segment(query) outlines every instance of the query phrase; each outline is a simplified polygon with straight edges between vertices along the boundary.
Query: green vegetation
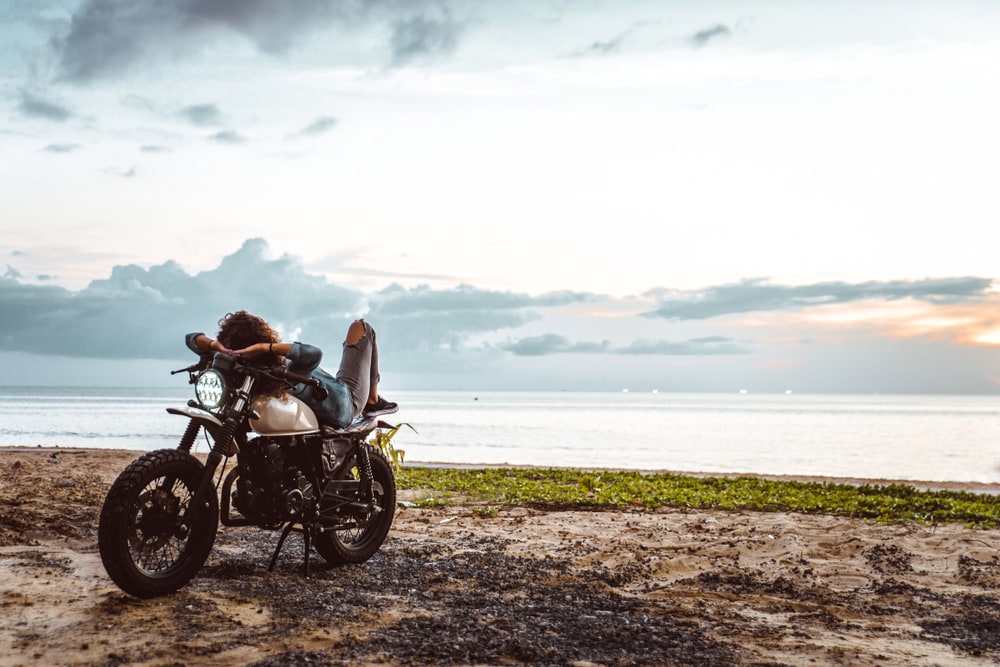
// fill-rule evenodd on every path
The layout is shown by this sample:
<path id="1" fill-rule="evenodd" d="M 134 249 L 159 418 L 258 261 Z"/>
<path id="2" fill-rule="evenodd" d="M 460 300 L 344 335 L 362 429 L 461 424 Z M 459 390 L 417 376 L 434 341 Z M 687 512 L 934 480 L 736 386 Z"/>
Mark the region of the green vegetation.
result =
<path id="1" fill-rule="evenodd" d="M 417 431 L 408 423 L 402 423 L 387 429 L 379 428 L 375 430 L 367 443 L 382 451 L 386 457 L 394 473 L 398 475 L 401 469 L 405 455 L 405 450 L 398 449 L 393 445 L 392 440 L 403 426 L 406 426 L 415 432 Z"/>
<path id="2" fill-rule="evenodd" d="M 467 469 L 410 467 L 398 468 L 396 481 L 400 489 L 416 490 L 425 496 L 417 505 L 439 505 L 451 503 L 455 497 L 488 506 L 478 514 L 485 517 L 495 513 L 494 505 L 525 505 L 559 507 L 637 506 L 796 512 L 844 515 L 888 523 L 913 522 L 924 524 L 963 523 L 970 527 L 989 528 L 1000 526 L 1000 496 L 950 491 L 924 491 L 902 484 L 880 486 L 767 480 L 753 477 L 715 478 L 633 472 L 592 472 L 570 469 L 526 469 L 504 468 Z"/>

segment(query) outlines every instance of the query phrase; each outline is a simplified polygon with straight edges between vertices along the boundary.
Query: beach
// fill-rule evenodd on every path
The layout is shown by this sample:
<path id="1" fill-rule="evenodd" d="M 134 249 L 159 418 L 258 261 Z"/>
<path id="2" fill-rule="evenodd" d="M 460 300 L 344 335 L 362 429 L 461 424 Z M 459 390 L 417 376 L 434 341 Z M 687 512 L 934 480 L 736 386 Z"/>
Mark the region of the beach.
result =
<path id="1" fill-rule="evenodd" d="M 105 575 L 96 546 L 97 515 L 109 484 L 139 452 L 112 449 L 0 448 L 0 665 L 434 665 L 997 665 L 1000 658 L 1000 530 L 972 530 L 960 525 L 883 525 L 843 516 L 764 512 L 632 508 L 589 510 L 454 503 L 430 508 L 401 505 L 386 543 L 377 555 L 361 566 L 328 568 L 315 556 L 310 578 L 304 578 L 301 538 L 291 536 L 273 573 L 266 571 L 278 534 L 247 528 L 221 528 L 210 561 L 190 584 L 172 596 L 142 601 L 123 594 Z M 996 493 L 1000 487 L 980 483 L 973 491 Z"/>

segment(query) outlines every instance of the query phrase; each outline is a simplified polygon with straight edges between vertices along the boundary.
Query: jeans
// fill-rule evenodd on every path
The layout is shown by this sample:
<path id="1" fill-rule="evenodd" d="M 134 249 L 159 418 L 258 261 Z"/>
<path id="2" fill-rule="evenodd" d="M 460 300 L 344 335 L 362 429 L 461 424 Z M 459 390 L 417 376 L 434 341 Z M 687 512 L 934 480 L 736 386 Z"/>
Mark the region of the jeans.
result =
<path id="1" fill-rule="evenodd" d="M 355 345 L 344 343 L 340 366 L 335 378 L 350 390 L 355 416 L 359 415 L 367 404 L 372 385 L 376 387 L 380 379 L 378 367 L 378 356 L 375 329 L 367 322 L 360 320 L 365 328 L 365 333 Z"/>

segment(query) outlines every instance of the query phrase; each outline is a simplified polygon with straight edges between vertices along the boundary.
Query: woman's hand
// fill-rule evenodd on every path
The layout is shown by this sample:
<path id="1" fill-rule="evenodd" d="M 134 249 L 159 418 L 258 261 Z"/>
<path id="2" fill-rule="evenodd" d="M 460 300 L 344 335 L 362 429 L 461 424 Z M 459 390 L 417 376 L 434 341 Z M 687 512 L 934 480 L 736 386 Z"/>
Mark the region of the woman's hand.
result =
<path id="1" fill-rule="evenodd" d="M 207 336 L 208 335 L 201 334 L 195 341 L 196 345 L 201 349 L 211 352 L 220 352 L 228 354 L 232 354 L 233 352 L 220 342 Z"/>

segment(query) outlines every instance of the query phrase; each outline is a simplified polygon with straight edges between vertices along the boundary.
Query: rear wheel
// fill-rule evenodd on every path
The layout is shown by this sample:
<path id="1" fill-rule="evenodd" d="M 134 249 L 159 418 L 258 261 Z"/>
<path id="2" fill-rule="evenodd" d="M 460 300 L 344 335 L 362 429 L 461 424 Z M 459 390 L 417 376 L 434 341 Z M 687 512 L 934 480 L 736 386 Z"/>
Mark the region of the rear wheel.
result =
<path id="1" fill-rule="evenodd" d="M 313 540 L 318 552 L 329 564 L 355 564 L 364 562 L 377 552 L 386 538 L 394 517 L 396 494 L 395 480 L 391 466 L 381 451 L 369 445 L 361 445 L 367 448 L 373 473 L 373 495 L 376 509 L 358 518 L 352 526 L 344 529 L 324 531 L 315 535 Z M 344 468 L 345 472 L 341 475 L 341 479 L 359 479 L 356 460 L 349 460 Z"/>
<path id="2" fill-rule="evenodd" d="M 171 449 L 152 452 L 137 459 L 122 472 L 109 490 L 100 515 L 98 541 L 102 561 L 109 576 L 125 592 L 141 598 L 148 598 L 173 592 L 192 579 L 205 562 L 213 546 L 218 524 L 218 499 L 211 492 L 194 525 L 184 520 L 191 509 L 191 503 L 204 472 L 203 464 L 186 452 Z"/>

